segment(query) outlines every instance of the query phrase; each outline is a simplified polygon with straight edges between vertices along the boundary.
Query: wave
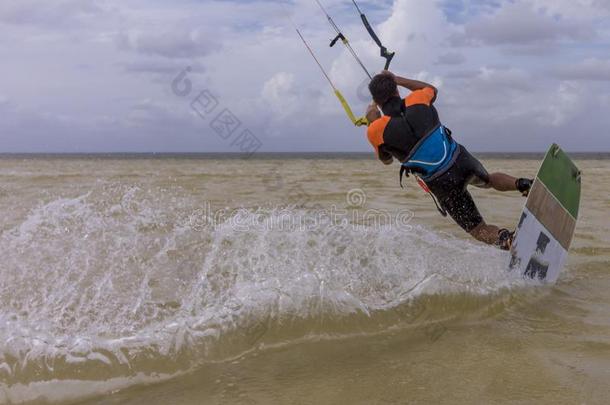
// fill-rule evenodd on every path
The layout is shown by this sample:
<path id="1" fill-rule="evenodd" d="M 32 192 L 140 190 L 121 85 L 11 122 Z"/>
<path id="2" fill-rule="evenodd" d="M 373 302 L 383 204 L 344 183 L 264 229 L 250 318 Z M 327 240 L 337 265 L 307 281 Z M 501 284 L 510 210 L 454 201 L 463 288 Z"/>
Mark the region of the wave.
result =
<path id="1" fill-rule="evenodd" d="M 212 362 L 233 358 L 253 349 L 315 337 L 339 337 L 357 333 L 372 333 L 397 327 L 414 328 L 476 312 L 483 306 L 503 305 L 503 292 L 524 284 L 522 280 L 504 271 L 506 256 L 497 250 L 414 225 L 399 227 L 390 225 L 338 224 L 307 209 L 286 208 L 240 210 L 218 218 L 201 209 L 202 203 L 190 196 L 172 195 L 161 190 L 109 184 L 101 186 L 84 195 L 47 202 L 30 211 L 17 226 L 0 234 L 0 323 L 5 326 L 0 332 L 0 402 L 17 403 L 39 400 L 53 402 L 107 392 L 135 384 L 163 380 Z M 288 222 L 294 225 L 306 222 L 308 226 L 277 226 Z"/>

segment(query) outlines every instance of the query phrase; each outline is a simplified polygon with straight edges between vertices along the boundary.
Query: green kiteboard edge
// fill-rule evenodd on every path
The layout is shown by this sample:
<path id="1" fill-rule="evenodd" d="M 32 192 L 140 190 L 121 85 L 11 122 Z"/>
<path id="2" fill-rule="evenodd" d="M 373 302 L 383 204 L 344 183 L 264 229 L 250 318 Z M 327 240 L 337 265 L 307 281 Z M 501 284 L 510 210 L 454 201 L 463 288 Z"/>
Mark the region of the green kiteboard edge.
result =
<path id="1" fill-rule="evenodd" d="M 581 172 L 575 165 L 568 156 L 557 144 L 553 144 L 547 153 L 539 172 L 538 177 L 547 188 L 570 214 L 574 219 L 578 218 L 581 189 L 580 180 Z M 569 177 L 565 176 L 569 173 Z"/>

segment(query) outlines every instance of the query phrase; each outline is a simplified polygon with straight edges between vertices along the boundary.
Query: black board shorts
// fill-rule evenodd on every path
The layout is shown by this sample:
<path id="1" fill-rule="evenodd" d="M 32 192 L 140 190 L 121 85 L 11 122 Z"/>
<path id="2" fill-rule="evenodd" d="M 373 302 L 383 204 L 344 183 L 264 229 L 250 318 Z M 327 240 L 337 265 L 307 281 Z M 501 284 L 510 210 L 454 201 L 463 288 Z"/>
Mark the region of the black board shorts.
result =
<path id="1" fill-rule="evenodd" d="M 459 154 L 454 164 L 444 174 L 426 184 L 436 197 L 442 207 L 466 232 L 470 232 L 476 227 L 482 223 L 483 219 L 470 193 L 468 192 L 467 187 L 469 185 L 485 188 L 489 187 L 489 174 L 482 164 L 475 157 L 470 154 L 464 146 L 459 145 Z"/>

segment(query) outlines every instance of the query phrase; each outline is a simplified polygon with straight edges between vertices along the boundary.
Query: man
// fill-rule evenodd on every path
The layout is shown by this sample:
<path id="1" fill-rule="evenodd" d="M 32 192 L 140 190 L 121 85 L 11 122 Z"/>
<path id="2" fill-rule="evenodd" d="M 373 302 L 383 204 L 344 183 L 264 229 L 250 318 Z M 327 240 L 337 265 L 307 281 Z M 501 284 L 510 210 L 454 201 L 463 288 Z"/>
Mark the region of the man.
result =
<path id="1" fill-rule="evenodd" d="M 440 205 L 439 210 L 444 215 L 448 214 L 467 232 L 479 241 L 495 245 L 504 250 L 510 249 L 513 234 L 506 229 L 501 229 L 484 221 L 467 189 L 468 185 L 504 191 L 518 190 L 524 195 L 528 194 L 532 180 L 513 177 L 503 173 L 488 173 L 481 163 L 468 152 L 465 147 L 451 139 L 451 132 L 441 124 L 437 111 L 434 106 L 438 91 L 435 87 L 427 83 L 396 76 L 386 71 L 375 76 L 368 86 L 374 101 L 367 110 L 367 118 L 370 123 L 368 130 L 368 138 L 379 158 L 385 164 L 391 164 L 395 158 L 401 163 L 401 179 L 404 171 L 413 174 L 423 181 L 422 187 L 433 195 Z M 401 99 L 398 90 L 398 85 L 412 91 L 406 99 Z"/>

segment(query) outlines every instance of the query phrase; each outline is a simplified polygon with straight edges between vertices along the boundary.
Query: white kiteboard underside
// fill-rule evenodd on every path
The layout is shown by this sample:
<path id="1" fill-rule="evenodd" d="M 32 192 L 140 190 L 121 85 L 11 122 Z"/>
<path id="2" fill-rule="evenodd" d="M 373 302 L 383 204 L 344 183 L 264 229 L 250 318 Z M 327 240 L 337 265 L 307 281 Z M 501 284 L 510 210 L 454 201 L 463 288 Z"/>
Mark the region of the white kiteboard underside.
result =
<path id="1" fill-rule="evenodd" d="M 573 238 L 580 202 L 580 172 L 565 153 L 557 145 L 553 145 L 548 151 L 531 189 L 517 228 L 515 237 L 511 249 L 510 262 L 508 266 L 510 271 L 518 271 L 525 278 L 551 283 L 556 281 L 567 259 L 569 247 Z"/>

